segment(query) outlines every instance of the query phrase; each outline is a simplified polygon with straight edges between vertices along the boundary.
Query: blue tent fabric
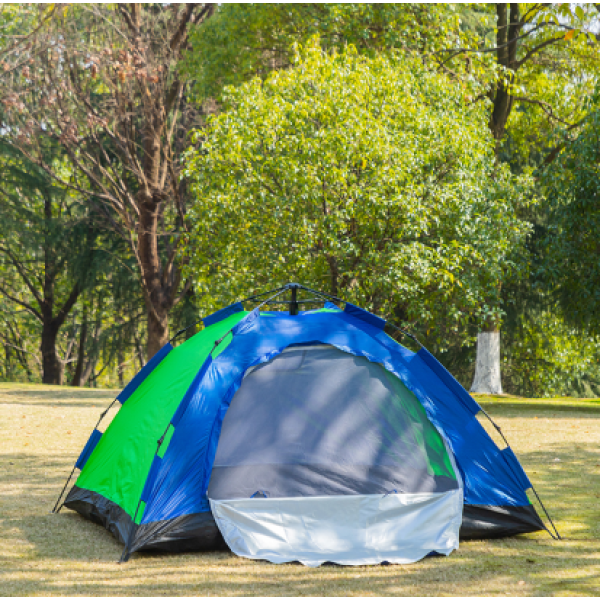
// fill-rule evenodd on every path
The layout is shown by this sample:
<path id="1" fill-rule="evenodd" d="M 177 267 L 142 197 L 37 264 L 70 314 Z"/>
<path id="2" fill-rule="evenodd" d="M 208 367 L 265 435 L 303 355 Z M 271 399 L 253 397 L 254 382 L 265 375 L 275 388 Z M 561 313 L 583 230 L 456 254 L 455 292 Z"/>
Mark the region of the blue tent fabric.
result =
<path id="1" fill-rule="evenodd" d="M 241 302 L 236 303 L 231 305 L 223 308 L 208 316 L 202 319 L 205 326 L 208 327 L 213 324 L 218 322 L 237 312 L 241 312 L 244 310 L 243 306 Z"/>
<path id="2" fill-rule="evenodd" d="M 116 398 L 122 405 L 129 398 L 142 383 L 159 364 L 163 359 L 174 347 L 168 342 L 157 352 L 135 376 L 121 392 Z"/>
<path id="3" fill-rule="evenodd" d="M 192 399 L 194 393 L 212 362 L 212 357 L 209 355 L 184 396 L 171 420 L 171 425 L 176 428 L 181 418 L 187 409 Z"/>
<path id="4" fill-rule="evenodd" d="M 102 431 L 101 433 L 98 429 L 94 429 L 82 451 L 75 465 L 75 467 L 81 470 L 85 465 L 102 436 Z"/>
<path id="5" fill-rule="evenodd" d="M 344 313 L 348 314 L 355 318 L 362 320 L 379 329 L 383 330 L 387 321 L 359 307 L 353 305 L 347 302 L 344 308 Z"/>
<path id="6" fill-rule="evenodd" d="M 450 390 L 464 406 L 474 414 L 476 414 L 481 411 L 481 407 L 477 403 L 456 380 L 427 349 L 421 348 L 417 354 L 437 376 L 443 384 L 447 386 Z"/>
<path id="7" fill-rule="evenodd" d="M 293 316 L 283 313 L 271 313 L 266 317 L 254 309 L 232 329 L 233 337 L 228 347 L 214 360 L 206 362 L 185 396 L 185 409 L 177 412 L 174 434 L 151 482 L 142 524 L 210 511 L 209 503 L 206 495 L 222 423 L 228 407 L 248 368 L 269 361 L 291 345 L 329 344 L 343 351 L 381 364 L 400 379 L 422 404 L 428 417 L 445 439 L 451 449 L 464 483 L 465 504 L 521 507 L 530 504 L 525 491 L 530 484 L 513 452 L 500 451 L 476 419 L 479 406 L 433 356 L 423 349 L 416 354 L 396 343 L 382 331 L 382 320 L 367 318 L 352 309 L 342 312 L 308 312 Z"/>

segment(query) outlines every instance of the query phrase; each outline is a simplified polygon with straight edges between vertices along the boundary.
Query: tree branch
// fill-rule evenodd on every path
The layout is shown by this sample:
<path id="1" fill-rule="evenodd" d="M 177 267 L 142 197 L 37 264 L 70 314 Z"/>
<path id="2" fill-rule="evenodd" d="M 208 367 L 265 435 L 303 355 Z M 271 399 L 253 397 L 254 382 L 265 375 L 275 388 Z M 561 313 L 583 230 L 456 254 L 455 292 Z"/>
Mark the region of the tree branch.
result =
<path id="1" fill-rule="evenodd" d="M 32 356 L 40 366 L 41 362 L 39 358 L 36 353 L 31 352 L 14 344 L 10 343 L 9 338 L 0 331 L 0 336 L 4 341 L 2 345 L 8 346 L 17 350 L 22 353 L 28 354 Z"/>
<path id="2" fill-rule="evenodd" d="M 21 263 L 17 259 L 9 250 L 2 246 L 0 246 L 0 252 L 1 252 L 7 255 L 19 273 L 24 282 L 31 292 L 40 307 L 44 304 L 43 300 L 29 279 Z"/>
<path id="3" fill-rule="evenodd" d="M 545 47 L 559 41 L 564 40 L 564 35 L 556 38 L 551 38 L 545 41 L 529 51 L 523 58 L 516 62 L 515 67 L 515 72 L 517 70 L 535 54 Z"/>
<path id="4" fill-rule="evenodd" d="M 194 9 L 199 5 L 194 3 L 186 4 L 186 10 L 177 29 L 173 35 L 169 43 L 170 49 L 174 52 L 179 49 L 181 41 L 186 37 L 185 35 L 186 29 L 191 19 Z M 201 14 L 206 12 L 208 5 L 202 9 Z"/>
<path id="5" fill-rule="evenodd" d="M 69 313 L 72 308 L 76 302 L 81 292 L 81 287 L 78 281 L 74 286 L 69 296 L 56 316 L 52 320 L 53 325 L 58 329 L 61 327 Z"/>
<path id="6" fill-rule="evenodd" d="M 461 53 L 484 53 L 497 52 L 497 51 L 505 48 L 521 39 L 528 37 L 536 31 L 549 24 L 550 23 L 541 23 L 525 33 L 494 47 L 479 49 L 468 48 L 448 49 L 442 49 L 431 54 L 433 56 L 447 52 L 453 52 L 453 54 L 442 62 L 445 63 Z"/>
<path id="7" fill-rule="evenodd" d="M 122 4 L 117 4 L 119 12 L 126 22 L 129 28 L 134 35 L 138 34 L 139 30 L 134 23 L 126 7 L 126 5 Z"/>
<path id="8" fill-rule="evenodd" d="M 542 163 L 543 166 L 546 166 L 552 163 L 558 156 L 562 150 L 566 147 L 567 143 L 565 142 L 555 147 L 546 157 Z M 587 115 L 579 121 L 569 126 L 565 131 L 571 131 L 582 125 L 584 122 L 590 115 Z"/>
<path id="9" fill-rule="evenodd" d="M 0 286 L 0 293 L 4 294 L 8 299 L 18 304 L 28 310 L 32 314 L 41 322 L 43 322 L 43 318 L 40 312 L 36 310 L 33 306 L 9 294 L 3 286 Z"/>
<path id="10" fill-rule="evenodd" d="M 544 101 L 529 98 L 520 96 L 512 96 L 513 100 L 532 104 L 540 106 L 545 113 L 551 118 L 559 122 L 568 127 L 574 127 L 575 125 L 566 121 L 559 117 L 555 115 L 552 106 L 548 103 Z"/>

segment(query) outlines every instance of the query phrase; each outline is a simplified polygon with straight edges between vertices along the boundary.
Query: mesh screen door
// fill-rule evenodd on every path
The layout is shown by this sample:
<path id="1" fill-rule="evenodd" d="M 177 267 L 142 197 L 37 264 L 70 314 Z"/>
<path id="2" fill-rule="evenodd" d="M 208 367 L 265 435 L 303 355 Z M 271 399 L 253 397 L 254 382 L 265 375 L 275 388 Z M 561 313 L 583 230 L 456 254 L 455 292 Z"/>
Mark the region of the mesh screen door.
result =
<path id="1" fill-rule="evenodd" d="M 400 381 L 381 366 L 329 346 L 289 348 L 273 360 L 249 371 L 233 399 L 224 420 L 208 491 L 209 498 L 218 500 L 257 497 L 276 498 L 364 494 L 443 492 L 458 488 L 457 480 L 443 441 L 416 398 Z"/>

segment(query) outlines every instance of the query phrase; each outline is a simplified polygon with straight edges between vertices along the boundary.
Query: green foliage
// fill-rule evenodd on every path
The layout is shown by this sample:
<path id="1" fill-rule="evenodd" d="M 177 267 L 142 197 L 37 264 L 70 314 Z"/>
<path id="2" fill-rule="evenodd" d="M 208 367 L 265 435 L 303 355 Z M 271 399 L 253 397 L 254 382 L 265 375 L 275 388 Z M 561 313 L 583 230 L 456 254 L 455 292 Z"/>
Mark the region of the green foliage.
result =
<path id="1" fill-rule="evenodd" d="M 318 36 L 323 49 L 342 49 L 349 45 L 356 47 L 360 52 L 372 57 L 381 52 L 396 48 L 408 48 L 422 52 L 431 52 L 454 43 L 459 30 L 458 18 L 452 5 L 435 4 L 221 4 L 213 17 L 196 29 L 191 36 L 192 51 L 187 55 L 185 69 L 196 82 L 196 93 L 200 99 L 219 97 L 224 86 L 241 84 L 256 76 L 264 77 L 274 69 L 290 66 L 293 61 L 295 44 L 303 45 L 313 36 Z"/>
<path id="2" fill-rule="evenodd" d="M 498 6 L 475 4 L 221 4 L 192 30 L 183 64 L 189 84 L 177 112 L 173 152 L 176 186 L 166 185 L 166 199 L 177 189 L 185 197 L 190 189 L 178 169 L 188 129 L 198 123 L 187 96 L 190 91 L 213 116 L 206 131 L 198 131 L 187 165 L 197 202 L 189 213 L 188 270 L 197 287 L 185 293 L 167 317 L 174 332 L 229 301 L 292 279 L 338 294 L 412 328 L 466 386 L 471 383 L 477 326 L 502 321 L 503 380 L 505 391 L 533 396 L 591 394 L 599 391 L 598 318 L 600 311 L 599 215 L 597 198 L 600 119 L 593 101 L 600 47 L 595 36 L 598 11 L 592 4 L 518 4 L 519 40 L 510 56 L 498 48 Z M 67 187 L 73 184 L 88 194 L 91 184 L 55 151 L 56 139 L 68 144 L 99 190 L 115 176 L 133 199 L 141 189 L 136 173 L 142 133 L 121 147 L 122 128 L 109 112 L 123 100 L 119 114 L 139 132 L 163 82 L 170 94 L 177 61 L 167 34 L 181 5 L 144 5 L 144 32 L 159 32 L 147 43 L 133 40 L 119 5 L 3 5 L 0 9 L 0 110 L 16 118 L 2 129 L 2 138 L 18 145 L 21 137 L 40 144 L 40 157 L 66 185 L 59 186 L 41 171 L 37 158 L 27 163 L 5 145 L 0 150 L 2 247 L 10 249 L 32 284 L 40 290 L 46 273 L 52 276 L 53 303 L 60 308 L 78 278 L 85 288 L 60 331 L 57 343 L 67 382 L 74 380 L 80 345 L 88 384 L 118 386 L 142 366 L 146 309 L 133 247 L 140 230 L 133 227 L 129 245 L 108 229 L 119 213 L 99 197 L 84 198 Z M 40 308 L 12 258 L 0 252 L 1 379 L 40 380 L 40 319 L 23 305 Z M 163 212 L 164 232 L 156 239 L 160 257 L 170 256 L 178 241 L 181 210 Z M 501 90 L 507 101 L 505 128 L 497 126 L 496 160 L 488 128 Z M 529 172 L 559 155 L 533 184 Z M 534 192 L 547 198 L 543 206 L 531 207 Z M 51 199 L 52 218 L 43 217 L 44 199 Z M 151 104 L 128 104 L 127 95 Z M 534 226 L 541 239 L 526 236 Z M 164 65 L 156 58 L 166 48 Z"/>
<path id="3" fill-rule="evenodd" d="M 560 135 L 565 127 L 571 127 L 580 122 L 587 114 L 589 109 L 588 100 L 595 88 L 596 80 L 592 66 L 600 61 L 600 47 L 596 44 L 590 45 L 585 38 L 576 38 L 565 44 L 564 48 L 551 47 L 544 55 L 538 59 L 527 62 L 518 73 L 512 88 L 514 95 L 522 100 L 515 100 L 516 107 L 511 113 L 507 126 L 507 135 L 501 154 L 502 159 L 510 162 L 513 169 L 518 172 L 528 165 L 538 166 L 545 160 L 556 145 L 560 143 Z"/>
<path id="4" fill-rule="evenodd" d="M 340 54 L 326 54 L 315 44 L 298 57 L 292 70 L 275 72 L 264 82 L 258 79 L 225 92 L 226 112 L 211 119 L 199 151 L 188 155 L 188 169 L 197 201 L 188 216 L 193 233 L 188 242 L 189 274 L 208 302 L 237 297 L 269 285 L 295 279 L 325 289 L 389 317 L 435 327 L 437 344 L 443 345 L 470 320 L 501 319 L 498 282 L 519 273 L 518 253 L 528 229 L 515 215 L 520 203 L 528 203 L 530 180 L 512 178 L 506 169 L 496 166 L 483 108 L 467 101 L 473 92 L 424 67 L 421 61 L 405 54 L 369 59 L 350 49 Z"/>
<path id="5" fill-rule="evenodd" d="M 75 305 L 68 309 L 66 319 L 60 325 L 56 340 L 56 350 L 65 372 L 65 383 L 73 382 L 76 363 L 81 362 L 76 352 L 80 343 L 84 348 L 84 380 L 95 381 L 109 367 L 114 370 L 119 355 L 131 357 L 130 341 L 145 313 L 137 279 L 132 273 L 134 267 L 131 252 L 119 236 L 97 225 L 95 212 L 78 195 L 59 185 L 42 169 L 28 160 L 5 139 L 0 144 L 0 173 L 3 183 L 0 199 L 0 218 L 3 224 L 3 235 L 0 241 L 0 312 L 3 322 L 0 332 L 0 346 L 4 345 L 5 359 L 0 378 L 7 380 L 39 381 L 42 367 L 40 341 L 43 324 L 56 317 L 77 284 L 82 292 Z M 69 172 L 56 145 L 47 144 L 45 159 L 58 171 Z M 136 370 L 130 365 L 129 376 Z"/>
<path id="6" fill-rule="evenodd" d="M 503 95 L 496 92 L 502 87 L 510 94 L 506 99 L 506 128 L 500 127 L 499 159 L 510 164 L 513 171 L 520 173 L 529 166 L 535 167 L 545 160 L 558 141 L 557 134 L 566 126 L 575 126 L 587 113 L 587 99 L 594 89 L 600 50 L 595 38 L 598 11 L 591 5 L 513 3 L 510 8 L 517 6 L 519 23 L 513 33 L 518 39 L 513 46 L 493 50 L 498 44 L 497 5 L 466 4 L 457 8 L 461 23 L 464 53 L 454 51 L 452 45 L 440 54 L 444 65 L 454 72 L 463 73 L 465 59 L 469 64 L 467 71 L 488 87 L 487 95 L 494 100 L 494 106 L 490 105 L 491 113 L 502 112 Z"/>
<path id="7" fill-rule="evenodd" d="M 598 367 L 600 356 L 600 339 L 578 331 L 564 321 L 560 312 L 555 306 L 544 310 L 528 311 L 520 310 L 514 316 L 515 322 L 503 329 L 503 375 L 506 382 L 505 391 L 531 397 L 574 396 L 581 397 L 597 396 L 600 391 L 600 371 Z"/>
<path id="8" fill-rule="evenodd" d="M 597 93 L 593 100 L 592 110 L 580 135 L 573 141 L 568 143 L 556 162 L 543 172 L 542 181 L 546 196 L 545 208 L 546 234 L 541 244 L 543 259 L 540 269 L 547 282 L 557 295 L 567 321 L 585 331 L 595 334 L 600 334 L 600 174 L 599 159 L 600 137 L 600 112 Z"/>
<path id="9" fill-rule="evenodd" d="M 501 350 L 502 382 L 504 393 L 529 397 L 551 397 L 556 395 L 578 397 L 597 397 L 600 393 L 600 339 L 573 327 L 566 323 L 559 309 L 540 298 L 529 305 L 520 296 L 518 304 L 505 306 L 506 313 L 501 330 Z M 475 346 L 454 346 L 444 351 L 437 351 L 438 360 L 468 389 L 473 380 L 475 365 Z M 435 344 L 425 335 L 419 334 L 421 341 L 427 348 L 433 348 Z"/>

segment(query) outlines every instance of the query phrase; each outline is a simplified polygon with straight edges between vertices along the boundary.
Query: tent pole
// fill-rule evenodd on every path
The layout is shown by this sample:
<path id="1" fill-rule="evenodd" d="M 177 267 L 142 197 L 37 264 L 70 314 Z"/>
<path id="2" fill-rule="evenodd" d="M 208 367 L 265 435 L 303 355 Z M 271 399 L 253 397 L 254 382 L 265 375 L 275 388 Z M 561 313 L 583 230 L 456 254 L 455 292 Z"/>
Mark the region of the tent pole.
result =
<path id="1" fill-rule="evenodd" d="M 534 487 L 531 483 L 531 488 L 540 505 L 542 508 L 556 535 L 556 538 L 549 529 L 547 529 L 548 533 L 555 539 L 562 540 L 562 538 L 559 533 L 546 508 Z M 501 429 L 499 425 L 497 425 L 488 413 L 484 409 L 480 407 L 481 412 L 482 412 L 497 431 L 502 438 L 508 448 L 512 449 L 507 439 Z"/>
<path id="2" fill-rule="evenodd" d="M 298 314 L 297 290 L 298 288 L 294 285 L 295 286 L 290 288 L 291 294 L 291 301 L 289 309 L 289 313 L 292 317 Z"/>
<path id="3" fill-rule="evenodd" d="M 322 297 L 339 302 L 343 302 L 346 303 L 346 301 L 342 299 L 332 295 L 323 292 L 317 291 L 302 285 L 299 285 L 299 288 L 304 290 L 321 296 Z"/>
<path id="4" fill-rule="evenodd" d="M 71 479 L 76 468 L 76 466 L 74 466 L 61 492 L 51 513 L 59 513 L 64 503 L 57 509 L 58 505 Z M 97 429 L 100 423 L 105 416 L 115 403 L 118 399 L 114 399 L 111 403 L 101 414 L 99 419 L 94 428 Z"/>
<path id="5" fill-rule="evenodd" d="M 118 564 L 125 562 L 127 562 L 130 556 L 129 549 L 130 545 L 136 525 L 135 520 L 136 522 L 138 512 L 141 505 L 141 497 L 137 505 L 128 534 L 122 554 Z"/>
<path id="6" fill-rule="evenodd" d="M 201 318 L 196 321 L 175 333 L 175 335 L 170 339 L 168 343 L 172 342 L 183 333 L 190 329 L 192 327 L 202 322 L 204 318 Z M 257 295 L 246 298 L 238 302 L 242 302 L 250 301 L 268 294 L 273 292 L 278 291 L 285 288 L 276 288 L 278 289 L 268 291 Z"/>
<path id="7" fill-rule="evenodd" d="M 532 484 L 531 488 L 539 503 L 542 508 L 556 535 L 556 538 L 548 529 L 548 533 L 555 539 L 560 540 L 564 539 L 560 535 L 555 525 L 550 516 L 533 485 Z"/>
<path id="8" fill-rule="evenodd" d="M 286 286 L 283 287 L 278 289 L 276 294 L 275 294 L 259 304 L 259 306 L 254 310 L 259 310 L 260 308 L 272 300 L 273 300 L 279 296 L 287 290 L 289 288 Z"/>
<path id="9" fill-rule="evenodd" d="M 57 509 L 57 508 L 62 497 L 71 479 L 76 468 L 76 466 L 74 466 L 58 498 L 54 507 L 51 512 L 52 513 L 58 513 L 62 507 L 64 505 L 60 504 L 62 505 Z"/>
<path id="10" fill-rule="evenodd" d="M 335 296 L 330 295 L 326 293 L 314 290 L 301 285 L 299 289 L 304 289 L 304 290 L 322 297 L 339 302 L 348 303 L 344 300 Z M 421 347 L 424 347 L 419 340 L 412 334 L 404 329 L 401 328 L 388 321 L 385 322 L 397 331 L 413 340 Z"/>
<path id="11" fill-rule="evenodd" d="M 168 342 L 169 343 L 173 342 L 177 337 L 199 323 L 200 323 L 204 320 L 201 318 L 196 321 L 188 326 L 178 331 Z"/>
<path id="12" fill-rule="evenodd" d="M 278 289 L 277 293 L 267 299 L 260 304 L 253 310 L 259 310 L 263 306 L 279 296 L 287 290 L 287 287 L 283 287 Z M 222 337 L 215 341 L 211 354 L 215 351 L 215 350 L 221 343 L 233 330 L 232 328 L 222 336 Z"/>
<path id="13" fill-rule="evenodd" d="M 251 296 L 239 301 L 240 302 L 242 302 L 251 301 L 274 292 L 277 292 L 283 289 L 287 289 L 286 286 L 284 286 L 258 294 Z"/>

